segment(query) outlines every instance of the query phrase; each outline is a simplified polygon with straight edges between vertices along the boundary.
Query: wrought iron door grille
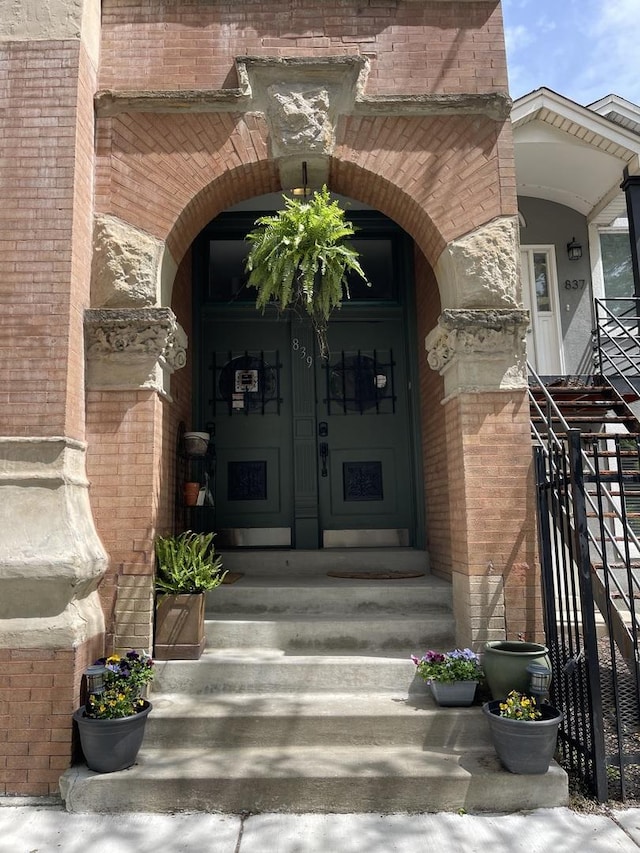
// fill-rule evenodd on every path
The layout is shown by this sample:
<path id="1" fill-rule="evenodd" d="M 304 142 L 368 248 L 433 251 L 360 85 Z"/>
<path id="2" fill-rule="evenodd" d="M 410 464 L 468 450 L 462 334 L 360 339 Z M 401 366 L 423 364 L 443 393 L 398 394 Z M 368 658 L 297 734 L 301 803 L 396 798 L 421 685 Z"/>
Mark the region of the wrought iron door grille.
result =
<path id="1" fill-rule="evenodd" d="M 375 350 L 369 351 L 346 352 L 342 351 L 338 360 L 324 364 L 326 391 L 327 414 L 362 414 L 366 413 L 385 414 L 395 414 L 396 408 L 395 382 L 393 350 L 381 351 Z"/>
<path id="2" fill-rule="evenodd" d="M 226 352 L 214 352 L 210 366 L 212 378 L 213 393 L 209 400 L 214 417 L 225 412 L 229 415 L 248 414 L 280 414 L 281 398 L 281 364 L 278 350 L 267 352 L 246 350 L 242 353 Z"/>

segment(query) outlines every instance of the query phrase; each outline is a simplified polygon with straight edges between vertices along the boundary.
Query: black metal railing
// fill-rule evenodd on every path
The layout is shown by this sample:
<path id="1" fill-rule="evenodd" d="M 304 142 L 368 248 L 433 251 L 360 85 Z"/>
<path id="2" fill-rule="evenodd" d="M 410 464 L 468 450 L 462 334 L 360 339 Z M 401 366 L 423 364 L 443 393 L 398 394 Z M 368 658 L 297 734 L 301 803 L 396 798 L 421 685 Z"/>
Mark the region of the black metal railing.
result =
<path id="1" fill-rule="evenodd" d="M 594 299 L 595 325 L 593 336 L 595 369 L 601 376 L 606 377 L 623 393 L 630 393 L 637 396 L 640 374 L 640 300 L 635 297 Z"/>
<path id="2" fill-rule="evenodd" d="M 640 693 L 638 641 L 640 630 L 635 602 L 640 596 L 640 545 L 629 507 L 640 489 L 640 450 L 637 437 L 619 433 L 585 436 L 569 424 L 536 373 L 530 367 L 532 423 L 535 451 L 539 533 L 545 627 L 554 674 L 552 699 L 566 713 L 558 740 L 563 763 L 580 777 L 599 800 L 637 798 L 640 794 Z"/>

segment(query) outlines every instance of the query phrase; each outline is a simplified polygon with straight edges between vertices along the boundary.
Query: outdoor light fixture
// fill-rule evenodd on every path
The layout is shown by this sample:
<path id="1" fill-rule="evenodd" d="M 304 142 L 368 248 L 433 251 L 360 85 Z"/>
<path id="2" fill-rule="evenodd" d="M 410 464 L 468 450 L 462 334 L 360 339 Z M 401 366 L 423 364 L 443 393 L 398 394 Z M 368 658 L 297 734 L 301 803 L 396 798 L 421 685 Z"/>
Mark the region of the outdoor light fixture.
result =
<path id="1" fill-rule="evenodd" d="M 99 695 L 103 693 L 105 689 L 104 677 L 107 670 L 104 665 L 96 664 L 90 666 L 85 670 L 84 674 L 86 681 L 87 696 L 95 695 Z"/>
<path id="2" fill-rule="evenodd" d="M 302 186 L 293 188 L 291 193 L 295 196 L 301 196 L 306 198 L 308 191 L 308 175 L 307 162 L 303 160 L 302 165 Z"/>
<path id="3" fill-rule="evenodd" d="M 547 667 L 540 664 L 533 663 L 526 667 L 530 677 L 530 683 L 529 690 L 532 695 L 541 701 L 548 699 L 549 688 L 552 674 L 551 670 Z"/>
<path id="4" fill-rule="evenodd" d="M 582 245 L 575 240 L 575 237 L 572 237 L 572 240 L 567 244 L 567 248 L 568 258 L 573 261 L 580 260 L 582 257 Z"/>

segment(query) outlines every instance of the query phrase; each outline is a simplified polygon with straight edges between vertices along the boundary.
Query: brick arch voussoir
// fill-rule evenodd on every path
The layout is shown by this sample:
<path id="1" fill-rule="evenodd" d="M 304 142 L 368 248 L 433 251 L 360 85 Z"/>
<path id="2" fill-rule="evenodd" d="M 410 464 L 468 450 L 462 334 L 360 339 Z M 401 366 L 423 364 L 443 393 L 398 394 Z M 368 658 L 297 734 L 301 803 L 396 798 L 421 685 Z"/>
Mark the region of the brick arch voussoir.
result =
<path id="1" fill-rule="evenodd" d="M 231 206 L 252 197 L 280 191 L 281 189 L 278 171 L 274 162 L 269 160 L 263 160 L 258 162 L 240 165 L 223 173 L 193 196 L 180 213 L 166 239 L 166 245 L 174 260 L 179 264 L 196 237 L 205 226 L 220 213 Z"/>

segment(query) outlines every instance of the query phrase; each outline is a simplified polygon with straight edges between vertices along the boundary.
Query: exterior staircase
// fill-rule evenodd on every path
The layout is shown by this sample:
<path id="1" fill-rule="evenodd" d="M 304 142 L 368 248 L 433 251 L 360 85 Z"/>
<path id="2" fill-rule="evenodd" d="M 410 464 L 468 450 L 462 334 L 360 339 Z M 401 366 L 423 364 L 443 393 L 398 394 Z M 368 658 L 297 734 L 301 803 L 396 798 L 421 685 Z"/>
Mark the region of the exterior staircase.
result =
<path id="1" fill-rule="evenodd" d="M 510 811 L 565 804 L 567 799 L 567 776 L 555 763 L 545 776 L 515 776 L 502 770 L 491 745 L 479 704 L 470 708 L 437 708 L 415 670 L 409 654 L 455 646 L 450 585 L 428 574 L 426 554 L 408 549 L 378 549 L 368 551 L 248 552 L 224 554 L 225 568 L 244 576 L 209 593 L 207 613 L 207 648 L 199 661 L 160 661 L 152 695 L 153 708 L 137 764 L 129 770 L 100 776 L 79 765 L 64 773 L 60 787 L 69 811 L 89 812 L 201 810 L 228 813 L 271 811 L 304 812 L 422 812 L 446 810 Z M 423 570 L 424 576 L 410 579 L 366 580 L 327 577 L 327 570 Z"/>
<path id="2" fill-rule="evenodd" d="M 531 418 L 534 439 L 542 440 L 549 423 L 557 436 L 566 435 L 568 429 L 580 429 L 580 438 L 594 599 L 625 660 L 634 661 L 637 629 L 634 599 L 640 597 L 640 432 L 640 422 L 630 406 L 639 397 L 630 381 L 614 383 L 598 375 L 569 378 L 547 378 L 530 386 Z"/>

